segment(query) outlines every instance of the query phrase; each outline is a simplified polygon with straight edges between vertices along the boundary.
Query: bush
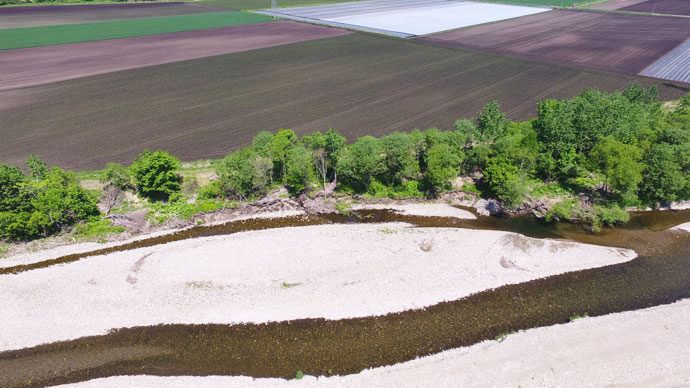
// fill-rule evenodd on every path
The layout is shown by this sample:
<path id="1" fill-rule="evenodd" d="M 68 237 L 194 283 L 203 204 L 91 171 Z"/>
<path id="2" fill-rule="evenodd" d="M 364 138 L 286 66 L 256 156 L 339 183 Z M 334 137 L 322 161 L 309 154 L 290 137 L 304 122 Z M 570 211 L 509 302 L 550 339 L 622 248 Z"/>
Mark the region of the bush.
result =
<path id="1" fill-rule="evenodd" d="M 12 240 L 28 240 L 57 233 L 65 228 L 79 221 L 90 219 L 99 214 L 96 204 L 96 200 L 77 184 L 73 173 L 53 167 L 46 175 L 44 180 L 19 183 L 19 190 L 13 198 L 16 207 L 0 209 L 0 237 L 8 238 Z M 16 172 L 10 169 L 9 174 L 16 181 Z"/>
<path id="2" fill-rule="evenodd" d="M 525 187 L 519 176 L 519 171 L 517 167 L 501 156 L 491 158 L 487 161 L 487 165 L 483 172 L 485 179 L 494 195 L 504 203 L 507 207 L 515 207 L 521 204 L 524 198 L 526 191 Z"/>
<path id="3" fill-rule="evenodd" d="M 131 177 L 129 172 L 127 168 L 118 163 L 108 163 L 101 176 L 100 181 L 106 185 L 108 185 L 120 188 L 122 190 L 126 190 L 131 188 Z"/>
<path id="4" fill-rule="evenodd" d="M 222 198 L 223 194 L 221 182 L 218 180 L 214 180 L 202 186 L 197 189 L 197 198 L 202 200 L 209 199 L 213 199 Z"/>
<path id="5" fill-rule="evenodd" d="M 630 216 L 628 212 L 617 205 L 612 205 L 608 207 L 602 206 L 595 206 L 594 208 L 596 216 L 597 217 L 595 223 L 599 225 L 612 227 L 617 224 L 623 224 L 629 222 Z"/>
<path id="6" fill-rule="evenodd" d="M 145 197 L 155 201 L 162 200 L 167 200 L 171 194 L 180 191 L 180 179 L 176 172 L 180 165 L 180 161 L 166 152 L 161 150 L 152 153 L 146 149 L 134 162 L 130 168 L 138 191 Z"/>

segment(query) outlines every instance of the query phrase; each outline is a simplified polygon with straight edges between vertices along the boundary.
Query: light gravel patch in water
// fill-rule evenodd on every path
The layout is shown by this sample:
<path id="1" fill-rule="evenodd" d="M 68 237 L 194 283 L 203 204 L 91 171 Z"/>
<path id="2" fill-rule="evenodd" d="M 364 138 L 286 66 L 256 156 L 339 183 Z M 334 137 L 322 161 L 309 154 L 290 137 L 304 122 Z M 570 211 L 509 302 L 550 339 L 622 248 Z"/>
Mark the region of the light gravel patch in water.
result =
<path id="1" fill-rule="evenodd" d="M 592 318 L 579 319 L 570 323 L 532 329 L 509 335 L 502 341 L 485 341 L 471 346 L 451 350 L 390 366 L 368 369 L 354 375 L 325 377 L 306 376 L 300 380 L 222 376 L 193 377 L 121 376 L 97 379 L 68 386 L 81 388 L 90 387 L 228 387 L 380 387 L 384 386 L 407 387 L 427 386 L 440 387 L 506 387 L 510 386 L 541 387 L 666 386 L 690 386 L 690 353 L 687 342 L 690 337 L 690 298 L 672 304 Z"/>
<path id="2" fill-rule="evenodd" d="M 633 251 L 563 241 L 534 239 L 507 232 L 450 228 L 418 228 L 399 223 L 382 224 L 324 225 L 263 230 L 185 240 L 93 257 L 83 260 L 0 277 L 0 315 L 4 317 L 0 334 L 0 351 L 23 348 L 45 343 L 107 333 L 112 328 L 153 325 L 164 323 L 257 323 L 321 317 L 331 319 L 379 315 L 434 305 L 442 301 L 455 300 L 483 290 L 566 272 L 629 261 L 637 255 Z"/>
<path id="3" fill-rule="evenodd" d="M 394 211 L 399 214 L 412 216 L 433 217 L 449 217 L 463 219 L 476 219 L 476 216 L 469 211 L 457 208 L 446 204 L 432 203 L 413 203 L 409 204 L 357 204 L 352 207 L 353 210 L 376 210 L 389 209 Z"/>
<path id="4" fill-rule="evenodd" d="M 686 223 L 685 223 L 672 228 L 671 229 L 671 230 L 675 230 L 682 231 L 690 232 L 690 222 Z"/>

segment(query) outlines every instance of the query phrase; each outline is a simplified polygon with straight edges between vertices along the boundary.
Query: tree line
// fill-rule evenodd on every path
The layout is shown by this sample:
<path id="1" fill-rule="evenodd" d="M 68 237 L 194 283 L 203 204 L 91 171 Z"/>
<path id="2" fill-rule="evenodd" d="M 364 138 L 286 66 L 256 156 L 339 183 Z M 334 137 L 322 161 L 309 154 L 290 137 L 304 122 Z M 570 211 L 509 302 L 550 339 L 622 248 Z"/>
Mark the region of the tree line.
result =
<path id="1" fill-rule="evenodd" d="M 383 197 L 435 197 L 452 188 L 459 177 L 472 176 L 477 185 L 463 188 L 499 200 L 508 209 L 520 208 L 528 199 L 552 190 L 564 198 L 553 206 L 546 218 L 586 220 L 596 227 L 627 220 L 626 206 L 652 206 L 690 199 L 690 93 L 675 106 L 667 106 L 659 102 L 656 86 L 648 89 L 634 84 L 623 92 L 611 93 L 588 90 L 573 98 L 561 100 L 544 100 L 538 104 L 538 117 L 520 122 L 508 120 L 496 101 L 486 104 L 473 119 L 456 120 L 453 130 L 443 131 L 435 128 L 393 133 L 381 137 L 363 136 L 348 144 L 344 136 L 334 129 L 300 136 L 290 129 L 259 132 L 250 145 L 230 154 L 215 164 L 218 179 L 195 189 L 197 198 L 249 200 L 260 197 L 277 186 L 286 186 L 292 195 L 323 189 L 330 184 L 342 192 Z M 36 157 L 28 159 L 29 175 L 15 167 L 0 164 L 0 238 L 28 239 L 55 233 L 74 223 L 98 216 L 97 198 L 77 186 L 72 173 L 55 168 L 49 170 Z M 184 183 L 177 172 L 181 161 L 161 150 L 155 152 L 145 151 L 128 168 L 112 162 L 103 172 L 102 179 L 107 189 L 132 190 L 152 201 L 181 201 Z"/>

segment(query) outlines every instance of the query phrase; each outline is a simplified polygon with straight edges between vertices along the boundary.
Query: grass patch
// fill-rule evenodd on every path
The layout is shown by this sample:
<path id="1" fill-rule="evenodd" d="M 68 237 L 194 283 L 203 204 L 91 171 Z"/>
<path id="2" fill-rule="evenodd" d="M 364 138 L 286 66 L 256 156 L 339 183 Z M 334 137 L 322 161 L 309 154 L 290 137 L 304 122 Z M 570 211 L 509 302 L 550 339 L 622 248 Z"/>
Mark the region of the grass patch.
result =
<path id="1" fill-rule="evenodd" d="M 394 234 L 398 233 L 398 230 L 389 228 L 380 228 L 377 230 L 381 233 L 386 234 Z"/>
<path id="2" fill-rule="evenodd" d="M 226 201 L 210 199 L 211 200 L 198 200 L 192 203 L 187 203 L 184 197 L 179 200 L 172 202 L 154 202 L 149 204 L 149 211 L 147 218 L 153 223 L 159 225 L 170 219 L 175 218 L 186 220 L 199 213 L 205 213 L 214 211 L 225 208 L 233 208 L 238 206 L 238 203 L 233 201 Z"/>
<path id="3" fill-rule="evenodd" d="M 350 216 L 351 212 L 351 207 L 348 203 L 342 202 L 337 202 L 334 206 L 337 211 L 346 216 Z"/>
<path id="4" fill-rule="evenodd" d="M 501 333 L 495 336 L 494 339 L 495 340 L 499 342 L 502 342 L 508 335 L 515 334 L 516 332 L 515 330 L 511 330 L 513 331 Z"/>
<path id="5" fill-rule="evenodd" d="M 587 318 L 589 317 L 587 313 L 585 313 L 582 315 L 576 314 L 569 317 L 569 321 L 571 322 L 578 319 Z"/>
<path id="6" fill-rule="evenodd" d="M 96 239 L 100 242 L 105 242 L 105 238 L 110 235 L 119 234 L 125 231 L 125 228 L 118 226 L 112 226 L 110 219 L 98 219 L 100 220 L 81 223 L 76 225 L 72 233 L 72 235 L 76 238 Z"/>
<path id="7" fill-rule="evenodd" d="M 4 29 L 0 30 L 0 50 L 43 46 L 121 38 L 222 27 L 265 22 L 272 20 L 272 18 L 264 15 L 242 12 L 215 12 L 201 14 L 148 18 L 101 22 L 74 24 Z"/>

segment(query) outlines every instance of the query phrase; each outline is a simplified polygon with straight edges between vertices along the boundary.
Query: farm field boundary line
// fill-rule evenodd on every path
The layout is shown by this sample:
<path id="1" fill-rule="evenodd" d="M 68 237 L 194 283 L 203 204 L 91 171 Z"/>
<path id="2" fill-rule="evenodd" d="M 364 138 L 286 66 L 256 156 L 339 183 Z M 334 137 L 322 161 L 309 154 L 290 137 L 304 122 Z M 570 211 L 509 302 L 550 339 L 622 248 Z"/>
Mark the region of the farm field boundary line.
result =
<path id="1" fill-rule="evenodd" d="M 627 15 L 604 12 L 557 11 L 546 14 L 538 14 L 491 24 L 472 27 L 415 39 L 417 41 L 449 47 L 463 48 L 563 65 L 583 67 L 631 75 L 635 75 L 677 47 L 690 36 L 690 19 L 659 16 Z"/>
<path id="2" fill-rule="evenodd" d="M 123 70 L 263 48 L 315 39 L 320 39 L 352 33 L 345 30 L 288 21 L 277 22 L 253 24 L 128 38 L 11 50 L 0 56 L 0 68 L 4 69 L 6 76 L 0 80 L 0 90 L 30 86 Z"/>
<path id="3" fill-rule="evenodd" d="M 169 33 L 266 22 L 273 20 L 263 15 L 241 12 L 214 12 L 210 13 L 152 18 L 145 18 L 103 22 L 6 29 L 0 30 L 0 50 L 5 50 L 83 42 L 103 40 Z"/>
<path id="4" fill-rule="evenodd" d="M 144 149 L 164 149 L 184 160 L 195 160 L 222 156 L 249 143 L 258 131 L 290 128 L 301 134 L 335 127 L 351 140 L 380 130 L 407 131 L 417 128 L 450 128 L 457 119 L 474 116 L 487 101 L 498 100 L 511 119 L 519 120 L 535 116 L 537 102 L 545 98 L 568 98 L 589 87 L 609 91 L 621 90 L 635 81 L 647 87 L 656 84 L 655 80 L 539 63 L 540 73 L 529 72 L 527 77 L 510 77 L 535 66 L 535 62 L 458 49 L 452 49 L 365 34 L 350 34 L 330 38 L 104 74 L 26 88 L 0 90 L 0 114 L 3 118 L 4 141 L 0 144 L 0 161 L 20 166 L 33 152 L 49 164 L 76 170 L 102 169 L 108 162 L 128 163 Z M 660 85 L 661 99 L 674 100 L 688 93 L 684 85 Z M 566 88 L 558 86 L 578 75 L 580 80 Z M 461 102 L 447 103 L 465 95 L 476 96 Z M 512 78 L 500 87 L 487 87 L 507 78 Z M 405 126 L 396 124 L 413 117 Z"/>
<path id="5" fill-rule="evenodd" d="M 87 4 L 43 5 L 0 7 L 0 29 L 67 24 L 72 24 L 141 18 L 159 17 L 205 13 L 216 11 L 228 11 L 223 9 L 199 5 L 195 3 L 183 2 L 148 2 L 146 3 L 121 3 Z"/>

